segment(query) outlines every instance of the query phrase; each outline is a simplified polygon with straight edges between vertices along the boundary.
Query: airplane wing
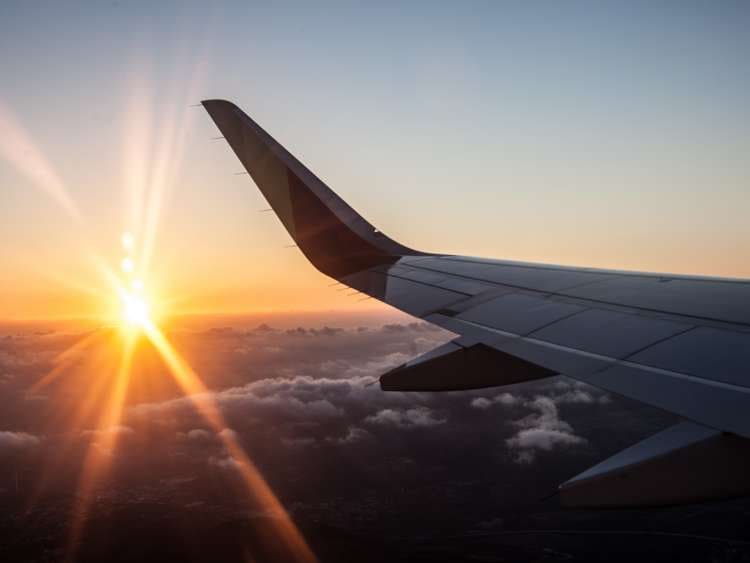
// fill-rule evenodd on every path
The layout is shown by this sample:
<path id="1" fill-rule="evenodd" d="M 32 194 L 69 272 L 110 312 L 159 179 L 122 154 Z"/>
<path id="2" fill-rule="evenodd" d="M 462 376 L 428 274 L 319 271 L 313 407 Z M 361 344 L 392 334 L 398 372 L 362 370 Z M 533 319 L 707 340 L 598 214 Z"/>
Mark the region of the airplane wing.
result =
<path id="1" fill-rule="evenodd" d="M 219 99 L 201 102 L 302 252 L 319 271 L 363 293 L 459 335 L 454 340 L 380 377 L 383 390 L 414 391 L 447 391 L 505 385 L 561 374 L 681 416 L 684 422 L 636 444 L 561 485 L 561 500 L 568 506 L 641 506 L 700 501 L 750 493 L 750 367 L 750 281 L 571 267 L 428 253 L 405 247 L 376 229 L 234 104 Z"/>

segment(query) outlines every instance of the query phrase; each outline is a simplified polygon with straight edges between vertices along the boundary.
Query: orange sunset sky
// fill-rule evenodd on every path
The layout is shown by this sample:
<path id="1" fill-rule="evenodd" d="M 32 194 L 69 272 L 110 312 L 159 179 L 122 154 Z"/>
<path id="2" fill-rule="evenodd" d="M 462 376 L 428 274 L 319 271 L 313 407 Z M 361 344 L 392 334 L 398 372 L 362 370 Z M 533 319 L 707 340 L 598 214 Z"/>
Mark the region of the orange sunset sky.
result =
<path id="1" fill-rule="evenodd" d="M 234 174 L 242 169 L 201 107 L 189 107 L 204 98 L 223 97 L 237 103 L 377 227 L 408 246 L 430 251 L 566 264 L 750 278 L 750 228 L 747 221 L 750 141 L 747 135 L 748 35 L 715 29 L 729 20 L 697 14 L 663 36 L 659 8 L 639 29 L 639 46 L 624 48 L 635 24 L 624 18 L 611 22 L 595 53 L 576 37 L 592 32 L 585 20 L 566 13 L 531 45 L 524 28 L 550 25 L 515 5 L 512 29 L 503 18 L 476 17 L 438 7 L 428 19 L 406 8 L 398 14 L 352 7 L 322 15 L 303 5 L 292 11 L 259 6 L 239 25 L 232 13 L 184 3 L 147 12 L 120 5 L 114 18 L 103 5 L 83 8 L 29 4 L 0 15 L 8 24 L 0 42 L 0 319 L 108 318 L 120 305 L 104 270 L 126 283 L 141 278 L 152 306 L 164 314 L 272 311 L 383 310 L 384 306 L 338 291 L 306 262 L 275 218 L 248 177 Z M 121 272 L 123 234 L 133 235 L 134 273 Z M 381 24 L 358 28 L 356 22 L 374 18 Z"/>

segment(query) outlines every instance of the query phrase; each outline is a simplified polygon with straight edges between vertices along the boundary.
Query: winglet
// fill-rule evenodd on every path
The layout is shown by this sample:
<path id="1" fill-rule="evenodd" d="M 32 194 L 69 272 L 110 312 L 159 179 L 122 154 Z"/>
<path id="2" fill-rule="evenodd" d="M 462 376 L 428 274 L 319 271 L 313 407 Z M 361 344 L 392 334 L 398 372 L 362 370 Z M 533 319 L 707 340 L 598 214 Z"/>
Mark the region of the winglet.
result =
<path id="1" fill-rule="evenodd" d="M 233 103 L 222 100 L 204 100 L 203 105 L 241 162 L 300 249 L 317 269 L 336 279 L 377 265 L 394 263 L 402 256 L 424 254 L 403 246 L 382 234 L 357 213 L 298 160 Z"/>

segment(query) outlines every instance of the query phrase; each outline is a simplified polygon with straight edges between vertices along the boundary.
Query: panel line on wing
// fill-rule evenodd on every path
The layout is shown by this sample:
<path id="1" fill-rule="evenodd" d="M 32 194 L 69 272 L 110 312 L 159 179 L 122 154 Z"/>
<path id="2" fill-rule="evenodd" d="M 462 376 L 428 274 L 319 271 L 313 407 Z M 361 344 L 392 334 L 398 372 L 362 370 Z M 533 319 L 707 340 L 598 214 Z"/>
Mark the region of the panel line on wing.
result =
<path id="1" fill-rule="evenodd" d="M 474 326 L 491 332 L 498 335 L 521 340 L 540 346 L 565 352 L 592 359 L 605 361 L 610 364 L 603 371 L 615 365 L 621 365 L 657 374 L 689 380 L 706 384 L 715 387 L 750 394 L 750 387 L 723 382 L 689 374 L 642 364 L 627 360 L 619 360 L 612 357 L 557 344 L 487 326 L 476 322 L 459 319 L 451 319 L 456 322 Z M 439 324 L 433 317 L 430 321 Z"/>
<path id="2" fill-rule="evenodd" d="M 698 327 L 692 326 L 687 326 L 686 328 L 674 334 L 664 337 L 646 345 L 628 354 L 628 355 L 621 359 L 621 361 L 626 362 L 630 358 L 634 357 L 642 352 L 662 343 L 676 337 L 694 330 Z M 637 364 L 646 366 L 647 364 Z"/>
<path id="3" fill-rule="evenodd" d="M 630 277 L 639 277 L 698 282 L 714 282 L 750 286 L 750 282 L 742 278 L 716 277 L 697 275 L 664 273 L 623 270 L 572 266 L 505 260 L 479 259 L 472 257 L 449 255 L 440 255 L 435 257 L 451 261 L 482 265 L 491 265 L 545 270 L 574 272 L 597 273 L 607 275 Z M 432 258 L 429 256 L 419 258 L 427 259 Z"/>
<path id="4" fill-rule="evenodd" d="M 464 291 L 456 289 L 448 289 L 436 283 L 432 283 L 407 277 L 402 275 L 394 274 L 390 273 L 378 272 L 388 277 L 399 279 L 410 282 L 425 286 L 448 291 L 451 291 L 455 293 L 459 293 L 469 298 L 473 297 L 473 295 Z M 373 270 L 377 272 L 379 270 Z"/>
<path id="5" fill-rule="evenodd" d="M 710 323 L 703 326 L 715 326 L 726 329 L 728 325 L 736 330 L 740 328 L 739 332 L 747 332 L 750 328 L 750 324 L 736 321 L 683 313 L 679 313 L 637 305 L 617 303 L 610 301 L 593 298 L 567 294 L 560 291 L 568 291 L 573 288 L 557 291 L 544 291 L 505 282 L 502 283 L 475 276 L 471 276 L 461 273 L 447 272 L 421 265 L 409 264 L 413 268 L 427 270 L 438 273 L 447 273 L 452 276 L 477 282 L 488 283 L 500 286 L 513 287 L 520 290 L 537 293 L 543 296 L 552 296 L 573 299 L 620 309 L 628 309 L 657 314 L 672 318 L 695 319 L 704 323 Z M 594 281 L 585 284 L 602 282 L 601 278 Z M 615 276 L 606 279 L 615 279 Z"/>

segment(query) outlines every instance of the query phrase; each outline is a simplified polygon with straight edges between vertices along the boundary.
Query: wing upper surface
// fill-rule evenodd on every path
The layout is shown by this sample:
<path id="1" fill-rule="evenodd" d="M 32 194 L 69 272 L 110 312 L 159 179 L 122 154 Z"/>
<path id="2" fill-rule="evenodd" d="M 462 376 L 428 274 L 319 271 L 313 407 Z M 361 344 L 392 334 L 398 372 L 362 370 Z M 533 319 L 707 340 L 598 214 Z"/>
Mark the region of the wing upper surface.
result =
<path id="1" fill-rule="evenodd" d="M 478 273 L 472 272 L 472 260 L 462 260 L 460 275 L 451 271 L 454 257 L 432 257 L 427 259 L 404 259 L 392 266 L 382 266 L 344 277 L 341 281 L 365 293 L 430 322 L 542 367 L 669 411 L 713 428 L 750 436 L 750 418 L 746 414 L 750 405 L 750 327 L 737 321 L 739 313 L 729 318 L 720 315 L 728 301 L 721 302 L 722 309 L 711 310 L 711 316 L 675 313 L 670 299 L 661 309 L 657 300 L 648 308 L 569 296 L 567 292 L 573 283 L 577 288 L 631 275 L 584 271 L 549 269 L 542 279 L 536 271 L 522 281 L 517 274 L 503 277 L 503 265 L 496 273 L 483 266 Z M 749 286 L 743 282 L 729 282 L 715 281 L 718 293 L 729 283 L 736 298 L 742 299 Z M 712 282 L 700 279 L 700 291 L 705 292 Z M 429 271 L 414 266 L 429 260 Z M 659 276 L 652 276 L 653 284 L 662 284 Z M 703 311 L 713 304 L 701 304 Z"/>

